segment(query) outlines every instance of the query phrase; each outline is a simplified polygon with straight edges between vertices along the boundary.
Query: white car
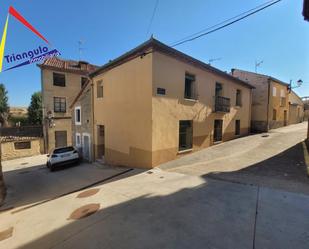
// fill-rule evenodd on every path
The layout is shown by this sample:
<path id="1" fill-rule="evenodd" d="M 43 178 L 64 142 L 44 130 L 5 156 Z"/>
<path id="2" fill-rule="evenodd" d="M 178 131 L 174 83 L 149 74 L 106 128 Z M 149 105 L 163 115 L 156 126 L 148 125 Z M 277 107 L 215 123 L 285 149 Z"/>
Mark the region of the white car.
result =
<path id="1" fill-rule="evenodd" d="M 46 164 L 48 168 L 52 171 L 58 166 L 61 165 L 65 165 L 74 163 L 78 163 L 80 162 L 80 158 L 77 148 L 76 150 L 73 146 L 69 146 L 67 147 L 63 147 L 54 149 L 51 154 L 47 155 L 48 159 Z"/>

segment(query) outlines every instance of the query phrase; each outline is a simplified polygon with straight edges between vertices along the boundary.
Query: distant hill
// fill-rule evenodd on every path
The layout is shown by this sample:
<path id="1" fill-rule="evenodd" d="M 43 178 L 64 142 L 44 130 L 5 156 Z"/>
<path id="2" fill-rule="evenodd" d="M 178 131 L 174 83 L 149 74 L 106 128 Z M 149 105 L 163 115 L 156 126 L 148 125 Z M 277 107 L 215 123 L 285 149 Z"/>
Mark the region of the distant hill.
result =
<path id="1" fill-rule="evenodd" d="M 27 107 L 10 107 L 10 116 L 13 117 L 26 117 L 28 114 Z"/>

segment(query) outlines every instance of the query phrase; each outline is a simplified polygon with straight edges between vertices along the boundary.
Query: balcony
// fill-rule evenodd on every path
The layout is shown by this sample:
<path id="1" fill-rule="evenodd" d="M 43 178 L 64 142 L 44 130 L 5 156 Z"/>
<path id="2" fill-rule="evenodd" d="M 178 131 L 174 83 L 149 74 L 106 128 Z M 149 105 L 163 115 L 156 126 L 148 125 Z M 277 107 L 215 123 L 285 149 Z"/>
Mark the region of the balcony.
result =
<path id="1" fill-rule="evenodd" d="M 226 98 L 221 96 L 215 96 L 214 99 L 215 106 L 214 108 L 214 112 L 218 112 L 229 113 L 230 111 L 230 98 Z"/>

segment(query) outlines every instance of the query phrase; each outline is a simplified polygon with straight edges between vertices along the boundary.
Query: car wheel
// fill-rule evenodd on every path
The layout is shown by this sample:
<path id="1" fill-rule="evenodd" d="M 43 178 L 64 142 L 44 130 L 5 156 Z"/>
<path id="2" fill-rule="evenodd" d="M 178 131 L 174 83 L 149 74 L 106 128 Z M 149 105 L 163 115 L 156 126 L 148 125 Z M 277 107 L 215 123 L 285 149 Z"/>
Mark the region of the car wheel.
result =
<path id="1" fill-rule="evenodd" d="M 54 165 L 50 165 L 49 169 L 50 169 L 51 172 L 55 171 L 55 166 Z"/>
<path id="2" fill-rule="evenodd" d="M 46 164 L 47 169 L 48 168 L 50 168 L 50 163 L 48 161 Z"/>

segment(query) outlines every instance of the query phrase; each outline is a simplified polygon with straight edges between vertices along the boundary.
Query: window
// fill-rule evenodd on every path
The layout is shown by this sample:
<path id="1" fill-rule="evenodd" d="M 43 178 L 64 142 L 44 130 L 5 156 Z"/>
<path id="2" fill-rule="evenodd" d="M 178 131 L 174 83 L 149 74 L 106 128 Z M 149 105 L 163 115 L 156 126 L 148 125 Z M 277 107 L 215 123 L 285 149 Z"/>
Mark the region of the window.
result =
<path id="1" fill-rule="evenodd" d="M 285 96 L 285 92 L 282 88 L 281 91 L 280 96 L 284 98 Z"/>
<path id="2" fill-rule="evenodd" d="M 77 125 L 81 125 L 81 107 L 79 106 L 80 107 L 75 107 L 75 124 Z"/>
<path id="3" fill-rule="evenodd" d="M 99 136 L 104 137 L 104 126 L 102 125 L 100 125 L 98 126 L 99 130 Z"/>
<path id="4" fill-rule="evenodd" d="M 97 81 L 97 98 L 103 98 L 103 81 L 101 80 L 99 81 Z"/>
<path id="5" fill-rule="evenodd" d="M 66 101 L 65 97 L 54 97 L 54 112 L 60 112 L 65 113 L 66 111 Z"/>
<path id="6" fill-rule="evenodd" d="M 23 142 L 15 142 L 14 145 L 15 150 L 30 149 L 31 149 L 31 143 L 30 141 L 27 141 Z"/>
<path id="7" fill-rule="evenodd" d="M 74 147 L 70 146 L 66 147 L 65 145 L 63 148 L 59 148 L 54 150 L 53 153 L 54 154 L 60 154 L 68 152 L 75 151 Z"/>
<path id="8" fill-rule="evenodd" d="M 58 86 L 65 87 L 66 83 L 65 85 L 65 74 L 57 73 L 53 73 L 53 84 L 54 86 Z"/>
<path id="9" fill-rule="evenodd" d="M 277 119 L 277 113 L 276 109 L 273 109 L 273 120 L 276 121 Z"/>
<path id="10" fill-rule="evenodd" d="M 218 96 L 222 96 L 223 94 L 223 87 L 221 83 L 216 83 L 215 94 L 216 98 Z"/>
<path id="11" fill-rule="evenodd" d="M 179 121 L 179 151 L 187 150 L 192 148 L 192 140 L 193 134 L 192 121 L 190 120 L 185 120 L 183 121 Z"/>
<path id="12" fill-rule="evenodd" d="M 197 99 L 197 97 L 195 91 L 195 77 L 194 75 L 186 74 L 185 77 L 185 87 L 184 98 L 189 99 Z"/>
<path id="13" fill-rule="evenodd" d="M 285 95 L 286 97 L 285 92 L 282 88 L 281 90 L 280 95 L 280 103 L 281 107 L 285 107 L 286 105 L 286 98 Z"/>
<path id="14" fill-rule="evenodd" d="M 166 93 L 166 89 L 162 88 L 157 88 L 157 94 L 160 95 L 165 95 Z"/>
<path id="15" fill-rule="evenodd" d="M 80 133 L 76 133 L 76 146 L 79 147 L 81 146 L 81 137 Z"/>
<path id="16" fill-rule="evenodd" d="M 242 97 L 241 90 L 237 90 L 236 93 L 236 106 L 242 106 Z"/>
<path id="17" fill-rule="evenodd" d="M 286 105 L 286 98 L 285 97 L 281 97 L 280 100 L 280 105 L 281 107 L 285 107 Z"/>
<path id="18" fill-rule="evenodd" d="M 276 87 L 273 87 L 273 96 L 276 97 L 277 95 L 277 91 Z"/>
<path id="19" fill-rule="evenodd" d="M 81 77 L 81 87 L 82 89 L 87 82 L 88 80 L 88 78 L 84 77 Z"/>
<path id="20" fill-rule="evenodd" d="M 235 120 L 235 134 L 236 136 L 240 135 L 240 120 Z"/>

